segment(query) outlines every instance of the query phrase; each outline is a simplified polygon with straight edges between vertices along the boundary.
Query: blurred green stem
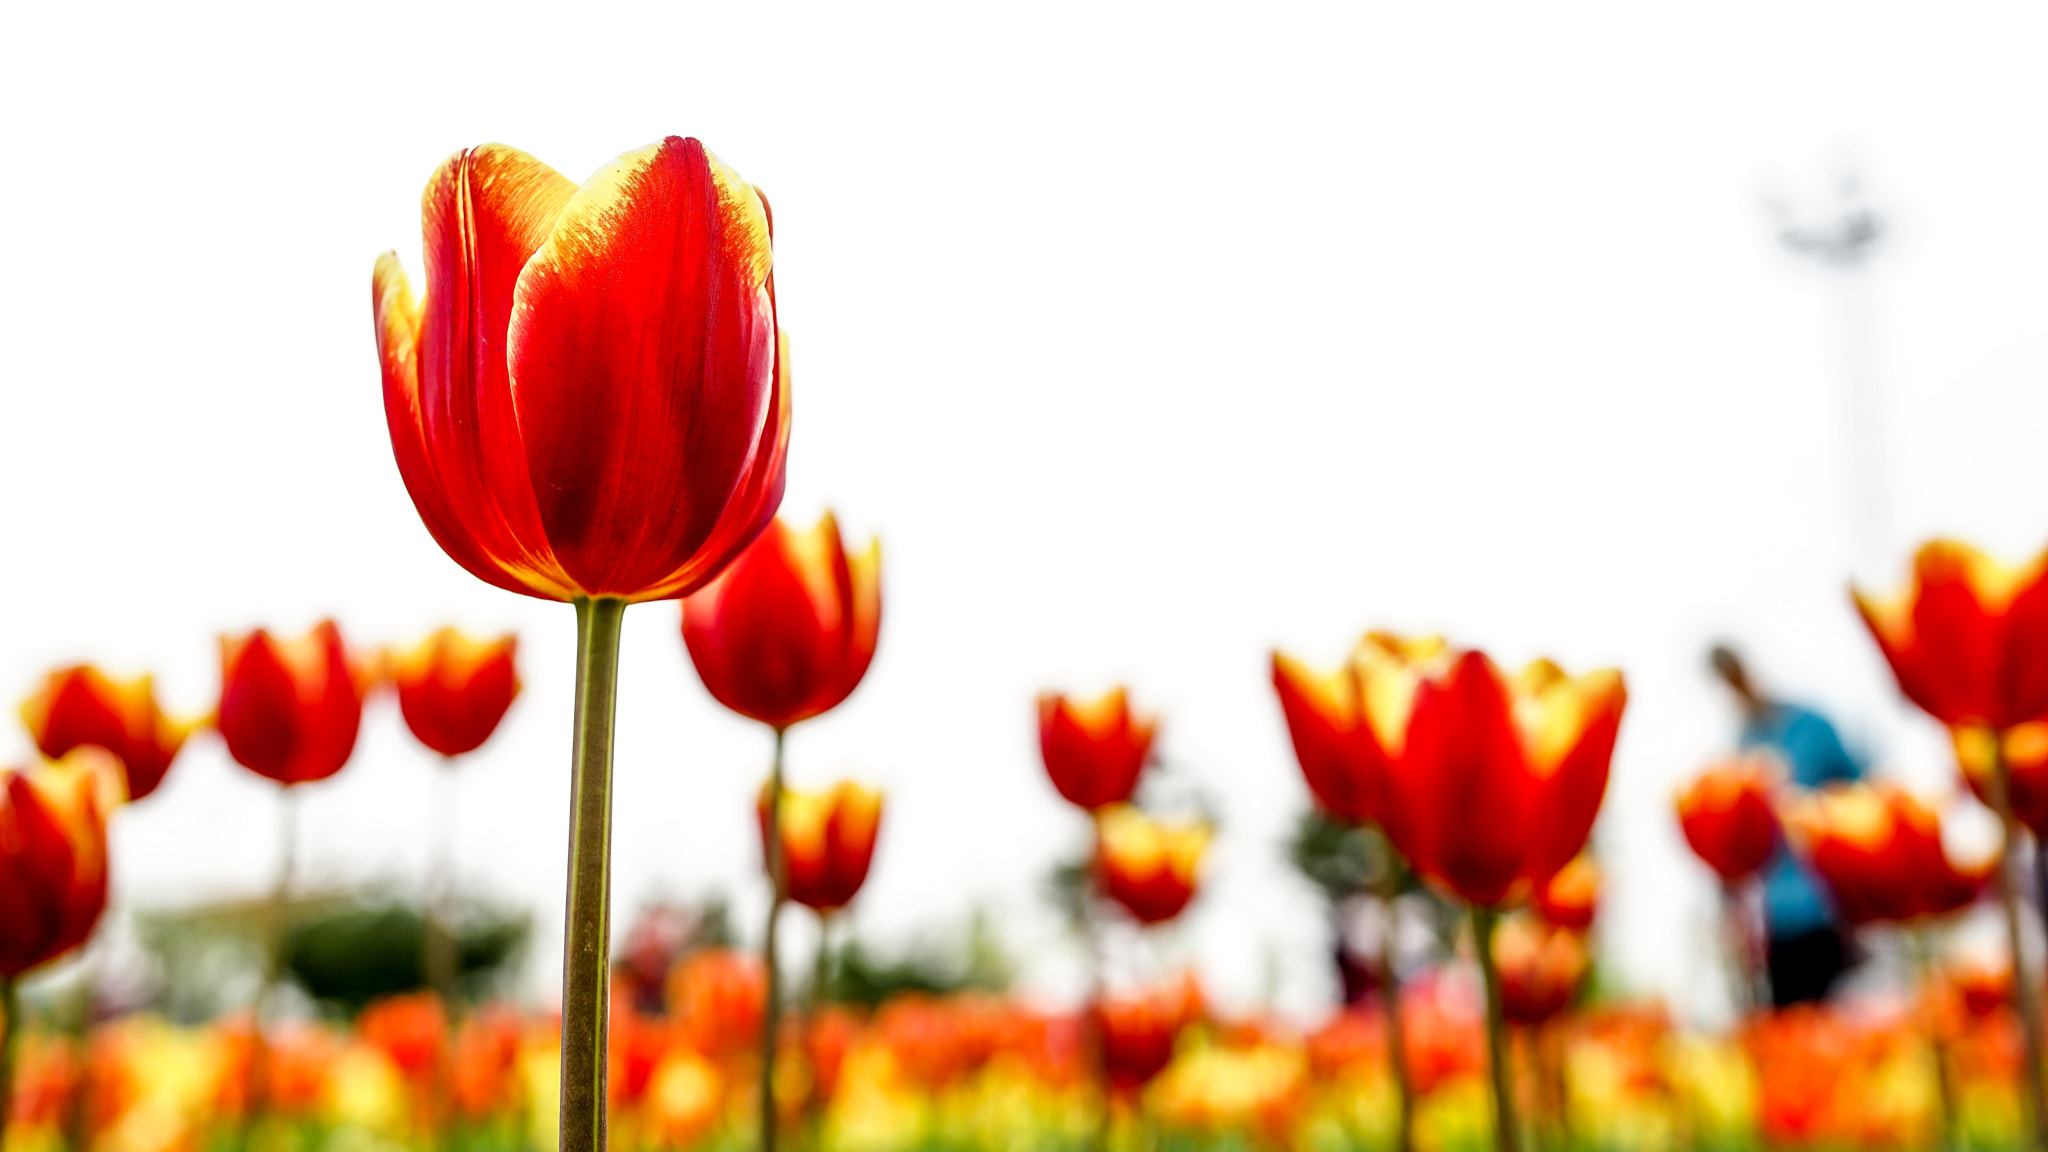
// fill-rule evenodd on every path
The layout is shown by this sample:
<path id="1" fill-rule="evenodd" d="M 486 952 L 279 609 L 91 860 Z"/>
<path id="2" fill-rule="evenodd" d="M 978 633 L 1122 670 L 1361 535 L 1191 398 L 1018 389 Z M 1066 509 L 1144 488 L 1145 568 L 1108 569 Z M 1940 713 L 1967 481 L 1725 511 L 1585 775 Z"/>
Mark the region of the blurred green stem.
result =
<path id="1" fill-rule="evenodd" d="M 1910 929 L 1906 930 L 1906 941 L 1919 977 L 1922 1004 L 1930 1006 L 1924 1013 L 1937 1090 L 1937 1148 L 1944 1152 L 1955 1149 L 1955 1097 L 1946 1044 L 1942 1033 L 1939 1007 L 1931 1000 L 1936 988 L 1935 950 L 1929 929 Z"/>
<path id="2" fill-rule="evenodd" d="M 1994 808 L 2000 820 L 2002 836 L 1998 874 L 1998 894 L 2006 926 L 2025 1051 L 2026 1088 L 2020 1095 L 2024 1131 L 2035 1148 L 2048 1149 L 2048 1100 L 2044 1100 L 2043 1041 L 2039 992 L 2027 968 L 2019 906 L 2019 833 L 2010 800 L 2010 770 L 2004 754 L 2002 733 L 1992 734 L 1993 770 L 1990 781 Z"/>
<path id="3" fill-rule="evenodd" d="M 20 1003 L 17 976 L 0 977 L 0 1011 L 4 1011 L 4 1022 L 0 1022 L 0 1143 L 4 1143 L 14 1098 L 16 1054 L 20 1031 L 19 1025 Z"/>
<path id="4" fill-rule="evenodd" d="M 786 895 L 785 866 L 780 821 L 783 794 L 785 729 L 776 727 L 767 812 L 763 836 L 767 869 L 771 884 L 771 897 L 764 937 L 763 953 L 766 981 L 766 993 L 760 1060 L 760 1152 L 775 1152 L 778 1119 L 774 1077 L 780 1025 L 780 984 L 778 958 L 778 923 Z"/>
<path id="5" fill-rule="evenodd" d="M 610 928 L 609 857 L 611 822 L 612 750 L 619 646 L 625 601 L 612 598 L 575 600 L 578 625 L 578 663 L 572 762 L 572 789 L 562 996 L 559 1152 L 602 1152 L 606 1145 L 609 946 Z"/>
<path id="6" fill-rule="evenodd" d="M 1407 1053 L 1403 1024 L 1400 978 L 1395 959 L 1396 934 L 1400 880 L 1398 874 L 1390 867 L 1388 881 L 1380 894 L 1380 903 L 1385 917 L 1377 954 L 1378 977 L 1387 1032 L 1389 1063 L 1396 1092 L 1396 1152 L 1411 1152 L 1413 1144 L 1412 1129 L 1413 1091 L 1407 1066 Z"/>
<path id="7" fill-rule="evenodd" d="M 1506 1031 L 1502 1008 L 1501 982 L 1492 952 L 1494 931 L 1498 918 L 1498 911 L 1474 905 L 1471 910 L 1474 943 L 1484 986 L 1486 1006 L 1486 1034 L 1494 1108 L 1495 1149 L 1499 1152 L 1519 1152 L 1519 1137 Z"/>

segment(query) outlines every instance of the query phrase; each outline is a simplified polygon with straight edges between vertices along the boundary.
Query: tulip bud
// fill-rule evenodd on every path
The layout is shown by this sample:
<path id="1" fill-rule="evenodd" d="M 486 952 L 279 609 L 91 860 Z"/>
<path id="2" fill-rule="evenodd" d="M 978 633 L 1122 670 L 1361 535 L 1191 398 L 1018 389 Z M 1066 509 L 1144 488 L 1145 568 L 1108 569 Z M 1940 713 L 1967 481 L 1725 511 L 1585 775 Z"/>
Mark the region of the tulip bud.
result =
<path id="1" fill-rule="evenodd" d="M 1851 589 L 1857 608 L 1893 670 L 1902 694 L 1938 720 L 1950 726 L 1980 725 L 2002 730 L 2048 715 L 2048 662 L 2038 657 L 2048 646 L 2048 551 L 2017 567 L 2004 565 L 1965 543 L 1934 539 L 1917 550 L 1908 586 L 1885 600 Z"/>
<path id="2" fill-rule="evenodd" d="M 1124 804 L 1098 813 L 1096 867 L 1101 889 L 1142 924 L 1158 924 L 1180 915 L 1195 895 L 1200 864 L 1213 832 L 1205 822 L 1171 824 L 1155 820 L 1133 807 Z"/>
<path id="3" fill-rule="evenodd" d="M 823 792 L 805 792 L 784 788 L 780 814 L 786 898 L 824 914 L 849 904 L 867 877 L 876 845 L 883 804 L 882 794 L 848 781 Z M 757 810 L 765 850 L 768 816 L 768 786 L 763 787 Z"/>
<path id="4" fill-rule="evenodd" d="M 1734 885 L 1760 871 L 1770 859 L 1778 841 L 1779 825 L 1770 800 L 1777 769 L 1771 755 L 1760 751 L 1711 767 L 1699 775 L 1676 799 L 1676 811 L 1683 835 L 1694 853 L 1714 871 L 1726 885 Z"/>
<path id="5" fill-rule="evenodd" d="M 1569 1006 L 1591 963 L 1582 938 L 1577 932 L 1543 923 L 1534 917 L 1514 916 L 1501 921 L 1493 936 L 1493 954 L 1501 985 L 1502 1016 L 1514 1023 L 1531 1026 L 1543 1024 Z"/>
<path id="6" fill-rule="evenodd" d="M 127 682 L 114 681 L 92 666 L 81 665 L 52 671 L 21 708 L 21 716 L 42 755 L 53 760 L 84 744 L 106 749 L 121 761 L 128 800 L 139 800 L 157 789 L 193 725 L 168 720 L 156 701 L 151 677 L 146 675 Z"/>
<path id="7" fill-rule="evenodd" d="M 1543 921 L 1555 927 L 1582 932 L 1590 927 L 1597 912 L 1602 888 L 1602 876 L 1599 868 L 1589 856 L 1581 854 L 1537 889 L 1533 909 Z"/>
<path id="8" fill-rule="evenodd" d="M 1042 694 L 1038 700 L 1040 742 L 1045 768 L 1059 794 L 1071 803 L 1091 811 L 1130 801 L 1156 735 L 1157 720 L 1132 713 L 1124 688 L 1118 687 L 1097 700 L 1079 704 L 1058 693 Z"/>
<path id="9" fill-rule="evenodd" d="M 25 769 L 0 770 L 0 911 L 0 974 L 12 979 L 59 956 L 86 941 L 106 905 L 108 872 L 105 820 L 122 795 L 121 768 L 115 756 L 95 746 L 84 746 L 53 762 Z"/>
<path id="10" fill-rule="evenodd" d="M 1982 894 L 1996 868 L 1996 857 L 1961 864 L 1950 857 L 1943 844 L 1939 814 L 1904 791 L 1888 784 L 1862 783 L 1831 787 L 1789 806 L 1784 820 L 1794 842 L 1826 882 L 1843 916 L 1852 922 L 1908 922 L 1958 911 Z"/>
<path id="11" fill-rule="evenodd" d="M 2048 720 L 2036 720 L 2014 726 L 2001 732 L 1981 725 L 1959 726 L 1950 730 L 1959 770 L 1975 797 L 1994 809 L 1994 776 L 1999 756 L 2007 769 L 2008 797 L 2013 817 L 2038 837 L 2048 836 Z"/>
<path id="12" fill-rule="evenodd" d="M 1135 995 L 1098 997 L 1089 1009 L 1087 1024 L 1097 1046 L 1106 1080 L 1113 1091 L 1128 1095 L 1136 1092 L 1162 1072 L 1171 1062 L 1181 1030 L 1200 1019 L 1204 1011 L 1200 989 L 1191 975 L 1179 982 Z"/>
<path id="13" fill-rule="evenodd" d="M 263 628 L 241 638 L 221 637 L 222 688 L 216 723 L 231 756 L 249 770 L 285 785 L 317 781 L 333 775 L 345 765 L 355 746 L 370 673 L 345 648 L 337 625 L 329 619 L 298 640 L 281 643 Z"/>
<path id="14" fill-rule="evenodd" d="M 417 645 L 391 659 L 391 676 L 406 724 L 421 743 L 445 757 L 460 756 L 480 746 L 494 732 L 520 690 L 515 664 L 516 637 L 509 634 L 488 642 L 471 639 L 452 627 L 444 627 Z"/>
<path id="15" fill-rule="evenodd" d="M 1331 817 L 1350 824 L 1377 823 L 1382 817 L 1386 776 L 1392 769 L 1389 757 L 1368 722 L 1357 671 L 1349 665 L 1332 673 L 1318 673 L 1299 661 L 1276 651 L 1272 656 L 1272 680 L 1303 777 L 1318 806 Z"/>

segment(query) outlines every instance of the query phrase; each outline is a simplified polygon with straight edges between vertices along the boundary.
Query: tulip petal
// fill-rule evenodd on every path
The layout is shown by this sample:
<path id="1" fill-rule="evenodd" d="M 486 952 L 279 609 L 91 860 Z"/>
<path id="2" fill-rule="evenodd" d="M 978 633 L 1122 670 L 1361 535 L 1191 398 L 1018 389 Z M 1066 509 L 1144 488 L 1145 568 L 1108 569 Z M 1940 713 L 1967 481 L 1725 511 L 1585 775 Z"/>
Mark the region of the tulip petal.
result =
<path id="1" fill-rule="evenodd" d="M 1513 723 L 1509 690 L 1497 668 L 1480 652 L 1464 652 L 1443 674 L 1425 679 L 1417 687 L 1399 775 L 1404 819 L 1389 827 L 1389 834 L 1406 838 L 1408 843 L 1395 842 L 1417 867 L 1472 903 L 1491 907 L 1510 899 L 1522 878 L 1533 835 L 1535 777 L 1526 769 L 1521 739 Z"/>

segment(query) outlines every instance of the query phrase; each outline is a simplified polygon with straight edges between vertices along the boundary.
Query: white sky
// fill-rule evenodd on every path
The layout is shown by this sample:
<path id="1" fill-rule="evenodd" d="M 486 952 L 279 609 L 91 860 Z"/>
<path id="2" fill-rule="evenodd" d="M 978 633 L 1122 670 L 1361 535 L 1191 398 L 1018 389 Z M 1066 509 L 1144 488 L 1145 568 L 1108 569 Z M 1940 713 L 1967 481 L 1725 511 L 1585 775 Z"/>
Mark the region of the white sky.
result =
<path id="1" fill-rule="evenodd" d="M 215 632 L 337 614 L 358 641 L 405 641 L 443 622 L 521 632 L 528 690 L 499 737 L 464 770 L 459 851 L 466 874 L 541 914 L 533 988 L 548 988 L 558 958 L 573 625 L 570 609 L 492 590 L 447 561 L 420 526 L 390 460 L 370 331 L 370 262 L 395 246 L 418 276 L 418 191 L 457 147 L 502 139 L 581 179 L 613 155 L 668 133 L 695 134 L 775 198 L 779 289 L 796 351 L 797 414 L 786 511 L 806 521 L 827 503 L 886 542 L 882 654 L 852 701 L 791 740 L 799 783 L 856 770 L 891 789 L 884 845 L 856 918 L 863 932 L 899 942 L 985 904 L 1003 913 L 1034 987 L 1057 993 L 1072 976 L 1035 894 L 1038 875 L 1081 834 L 1036 764 L 1032 693 L 1122 680 L 1168 716 L 1163 749 L 1226 808 L 1209 891 L 1168 953 L 1192 955 L 1225 999 L 1310 1007 L 1330 992 L 1319 919 L 1276 844 L 1305 800 L 1264 675 L 1270 645 L 1333 660 L 1364 627 L 1440 628 L 1516 662 L 1538 653 L 1626 669 L 1633 696 L 1599 837 L 1610 858 L 1609 954 L 1624 984 L 1697 998 L 1706 984 L 1707 883 L 1683 854 L 1667 811 L 1671 788 L 1732 737 L 1732 713 L 1700 670 L 1703 644 L 1722 634 L 1747 644 L 1767 681 L 1877 733 L 1917 780 L 1941 780 L 1938 740 L 1895 705 L 1845 600 L 1834 315 L 1826 279 L 1774 250 L 1759 205 L 1769 188 L 1818 186 L 1846 159 L 1861 165 L 1897 229 L 1873 280 L 1897 497 L 1896 550 L 1937 529 L 2016 552 L 2046 538 L 2048 212 L 2046 17 L 2021 5 L 1725 4 L 1280 6 L 1232 14 L 1193 6 L 859 7 L 352 4 L 330 8 L 13 5 L 0 14 L 0 207 L 12 221 L 0 294 L 1 508 L 0 697 L 62 660 L 158 671 L 174 706 L 203 711 L 216 687 Z M 629 613 L 619 725 L 617 918 L 654 890 L 737 889 L 749 925 L 761 898 L 749 810 L 769 741 L 710 702 L 685 666 L 672 604 Z M 205 738 L 117 829 L 119 897 L 146 906 L 259 890 L 273 857 L 271 792 Z M 370 714 L 354 765 L 307 796 L 307 869 L 322 878 L 415 879 L 425 867 L 431 772 L 387 701 Z"/>

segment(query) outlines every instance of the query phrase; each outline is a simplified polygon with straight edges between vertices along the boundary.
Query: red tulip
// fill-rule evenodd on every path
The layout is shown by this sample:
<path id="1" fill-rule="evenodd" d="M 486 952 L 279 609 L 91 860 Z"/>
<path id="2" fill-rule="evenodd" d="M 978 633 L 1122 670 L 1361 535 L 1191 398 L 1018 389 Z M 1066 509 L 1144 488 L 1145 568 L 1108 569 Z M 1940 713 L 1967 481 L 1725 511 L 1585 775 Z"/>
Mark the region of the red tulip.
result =
<path id="1" fill-rule="evenodd" d="M 1980 725 L 2003 729 L 2048 715 L 2048 637 L 2048 551 L 2017 568 L 2002 565 L 1967 544 L 1935 539 L 1916 552 L 1911 583 L 1890 600 L 1878 600 L 1852 589 L 1857 607 L 1892 668 L 1903 693 L 1918 706 L 1949 726 Z"/>
<path id="2" fill-rule="evenodd" d="M 1984 891 L 1996 866 L 1996 858 L 1961 864 L 1951 858 L 1942 843 L 1940 815 L 1898 787 L 1877 782 L 1827 788 L 1789 806 L 1785 819 L 1794 840 L 1829 887 L 1843 916 L 1852 922 L 1904 922 L 1951 913 L 1969 905 Z"/>
<path id="3" fill-rule="evenodd" d="M 1713 766 L 1702 772 L 1676 799 L 1676 810 L 1682 833 L 1693 852 L 1730 886 L 1759 872 L 1773 855 L 1780 831 L 1770 796 L 1779 770 L 1769 753 L 1759 751 Z"/>
<path id="4" fill-rule="evenodd" d="M 882 794 L 846 780 L 824 792 L 805 792 L 785 788 L 779 809 L 787 898 L 822 913 L 834 911 L 851 902 L 868 874 L 876 845 L 883 804 Z M 765 785 L 756 809 L 764 844 L 768 827 L 768 789 Z"/>
<path id="5" fill-rule="evenodd" d="M 222 687 L 216 723 L 233 759 L 252 771 L 285 785 L 322 780 L 341 770 L 354 750 L 370 675 L 345 647 L 336 624 L 329 619 L 298 640 L 280 643 L 263 628 L 241 638 L 221 637 Z"/>
<path id="6" fill-rule="evenodd" d="M 1196 893 L 1200 865 L 1212 833 L 1207 823 L 1170 824 L 1152 819 L 1132 806 L 1117 806 L 1098 813 L 1096 865 L 1098 880 L 1104 892 L 1142 924 L 1157 924 L 1173 918 L 1183 911 Z"/>
<path id="7" fill-rule="evenodd" d="M 1039 730 L 1042 756 L 1048 775 L 1061 796 L 1079 807 L 1092 811 L 1128 801 L 1136 790 L 1139 775 L 1148 758 L 1157 728 L 1156 719 L 1132 713 L 1125 690 L 1119 687 L 1091 702 L 1075 702 L 1058 693 L 1045 693 L 1038 698 Z"/>
<path id="8" fill-rule="evenodd" d="M 1502 1014 L 1508 1021 L 1527 1026 L 1540 1025 L 1569 1007 L 1591 964 L 1583 939 L 1577 932 L 1523 916 L 1513 916 L 1502 921 L 1493 936 L 1493 953 L 1501 984 Z"/>
<path id="9" fill-rule="evenodd" d="M 1396 653 L 1362 655 L 1358 666 L 1376 728 L 1397 752 L 1384 827 L 1393 845 L 1421 872 L 1477 907 L 1498 907 L 1523 899 L 1562 868 L 1584 847 L 1602 800 L 1626 693 L 1620 673 L 1600 670 L 1574 680 L 1548 661 L 1536 661 L 1510 680 L 1483 653 L 1445 651 L 1432 660 L 1416 663 Z"/>
<path id="10" fill-rule="evenodd" d="M 460 756 L 479 747 L 497 727 L 520 690 L 515 664 L 516 637 L 508 634 L 491 641 L 475 641 L 452 627 L 444 627 L 416 646 L 395 656 L 390 665 L 402 715 L 418 741 L 445 757 Z"/>
<path id="11" fill-rule="evenodd" d="M 1202 994 L 1191 976 L 1181 982 L 1135 995 L 1099 998 L 1089 1007 L 1088 1024 L 1097 1046 L 1109 1088 L 1121 1094 L 1133 1094 L 1170 1065 L 1180 1032 L 1203 1015 Z"/>
<path id="12" fill-rule="evenodd" d="M 871 540 L 865 551 L 848 556 L 835 518 L 829 512 L 806 534 L 777 519 L 722 575 L 684 601 L 681 631 L 694 666 L 713 697 L 732 710 L 780 730 L 821 714 L 840 704 L 862 680 L 877 647 L 881 608 L 879 542 Z"/>
<path id="13" fill-rule="evenodd" d="M 1535 890 L 1533 908 L 1539 918 L 1550 926 L 1582 932 L 1590 927 L 1597 913 L 1602 887 L 1602 872 L 1589 856 L 1581 854 Z"/>
<path id="14" fill-rule="evenodd" d="M 108 872 L 105 820 L 119 800 L 121 769 L 115 756 L 95 746 L 83 746 L 57 761 L 26 769 L 0 771 L 0 975 L 10 979 L 60 956 L 87 940 L 106 905 Z"/>
<path id="15" fill-rule="evenodd" d="M 1272 680 L 1305 781 L 1317 805 L 1332 818 L 1353 824 L 1377 823 L 1384 806 L 1385 777 L 1390 770 L 1389 758 L 1367 722 L 1358 677 L 1349 665 L 1330 673 L 1317 672 L 1301 662 L 1276 651 L 1272 655 Z"/>
<path id="16" fill-rule="evenodd" d="M 127 682 L 114 681 L 94 667 L 83 665 L 56 670 L 47 675 L 36 693 L 22 704 L 21 716 L 42 755 L 55 760 L 81 745 L 94 745 L 113 753 L 121 762 L 129 801 L 138 800 L 157 789 L 193 725 L 168 720 L 156 701 L 151 678 L 146 675 Z"/>
<path id="17" fill-rule="evenodd" d="M 2001 752 L 2008 776 L 2010 804 L 2014 818 L 2038 837 L 2048 837 L 2048 721 L 2035 720 L 2001 731 L 1975 726 L 1952 728 L 1951 735 L 1961 774 L 1974 795 L 1987 806 L 1994 806 L 1994 752 Z"/>
<path id="18" fill-rule="evenodd" d="M 499 144 L 453 155 L 431 179 L 422 198 L 427 294 L 417 302 L 394 253 L 378 258 L 372 284 L 388 424 L 400 473 L 430 534 L 464 569 L 497 587 L 552 600 L 610 597 L 636 602 L 685 595 L 714 578 L 768 523 L 781 499 L 789 420 L 789 391 L 777 329 L 768 205 L 695 139 L 669 138 L 614 160 L 580 187 L 532 157 Z"/>

